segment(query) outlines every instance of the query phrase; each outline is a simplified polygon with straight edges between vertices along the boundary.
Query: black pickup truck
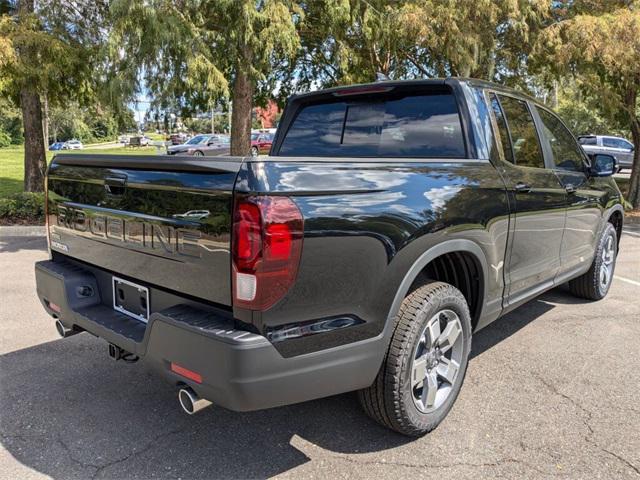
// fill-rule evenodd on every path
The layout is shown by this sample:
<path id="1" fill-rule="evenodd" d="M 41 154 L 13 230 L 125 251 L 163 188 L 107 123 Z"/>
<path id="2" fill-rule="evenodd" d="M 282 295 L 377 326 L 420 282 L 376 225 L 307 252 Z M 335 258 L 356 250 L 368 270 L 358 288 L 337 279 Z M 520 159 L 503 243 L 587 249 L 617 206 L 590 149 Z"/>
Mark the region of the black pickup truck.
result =
<path id="1" fill-rule="evenodd" d="M 472 333 L 548 289 L 567 282 L 572 293 L 595 301 L 605 296 L 611 284 L 623 219 L 622 196 L 611 176 L 615 166 L 610 155 L 588 158 L 561 120 L 545 106 L 517 92 L 471 79 L 380 82 L 292 96 L 285 110 L 269 156 L 255 158 L 57 154 L 48 169 L 48 229 L 51 257 L 36 264 L 37 292 L 62 337 L 85 331 L 106 340 L 110 357 L 131 362 L 139 359 L 176 385 L 181 406 L 191 414 L 213 403 L 238 411 L 261 409 L 357 390 L 365 412 L 384 425 L 407 435 L 419 435 L 434 429 L 449 412 L 461 388 L 471 348 Z"/>

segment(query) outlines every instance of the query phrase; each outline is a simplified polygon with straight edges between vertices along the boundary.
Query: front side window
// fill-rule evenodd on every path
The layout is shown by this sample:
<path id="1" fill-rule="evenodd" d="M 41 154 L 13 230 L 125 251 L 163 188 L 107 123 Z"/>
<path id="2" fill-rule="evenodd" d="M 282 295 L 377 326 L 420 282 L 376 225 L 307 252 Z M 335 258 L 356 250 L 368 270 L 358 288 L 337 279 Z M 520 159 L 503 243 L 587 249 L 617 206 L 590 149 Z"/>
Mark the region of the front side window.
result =
<path id="1" fill-rule="evenodd" d="M 544 109 L 538 108 L 539 114 L 544 126 L 544 133 L 550 144 L 553 154 L 554 163 L 557 168 L 565 170 L 580 171 L 584 170 L 583 156 L 580 148 L 569 131 L 556 116 Z"/>
<path id="2" fill-rule="evenodd" d="M 607 137 L 603 137 L 603 146 L 611 148 L 618 148 L 627 150 L 631 149 L 631 145 L 626 141 L 622 139 Z"/>
<path id="3" fill-rule="evenodd" d="M 286 134 L 279 151 L 279 155 L 302 156 L 445 158 L 465 158 L 466 153 L 459 114 L 455 98 L 452 94 L 439 92 L 431 94 L 407 95 L 387 93 L 388 94 L 369 95 L 364 98 L 303 105 Z"/>
<path id="4" fill-rule="evenodd" d="M 498 95 L 506 120 L 510 134 L 515 164 L 519 166 L 538 168 L 544 168 L 544 160 L 533 119 L 526 102 L 508 96 Z"/>

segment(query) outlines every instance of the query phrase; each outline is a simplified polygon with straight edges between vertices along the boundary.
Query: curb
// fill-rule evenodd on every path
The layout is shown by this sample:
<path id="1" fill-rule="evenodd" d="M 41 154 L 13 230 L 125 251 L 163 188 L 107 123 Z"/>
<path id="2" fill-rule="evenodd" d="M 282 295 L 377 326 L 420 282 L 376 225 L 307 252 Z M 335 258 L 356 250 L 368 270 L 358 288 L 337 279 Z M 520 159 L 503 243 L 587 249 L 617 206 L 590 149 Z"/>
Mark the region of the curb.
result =
<path id="1" fill-rule="evenodd" d="M 46 232 L 45 226 L 0 226 L 0 238 L 5 237 L 19 237 L 30 236 L 28 237 L 45 236 Z"/>

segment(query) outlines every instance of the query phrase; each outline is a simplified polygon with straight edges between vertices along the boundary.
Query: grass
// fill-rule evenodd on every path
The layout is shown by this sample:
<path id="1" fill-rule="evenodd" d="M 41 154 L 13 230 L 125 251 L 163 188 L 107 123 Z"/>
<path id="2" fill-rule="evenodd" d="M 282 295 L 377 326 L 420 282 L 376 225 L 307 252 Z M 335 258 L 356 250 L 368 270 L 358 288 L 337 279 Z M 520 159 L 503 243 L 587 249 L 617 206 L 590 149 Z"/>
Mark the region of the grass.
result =
<path id="1" fill-rule="evenodd" d="M 14 193 L 23 192 L 24 162 L 24 147 L 21 146 L 17 147 L 0 148 L 0 198 L 6 197 Z M 115 155 L 119 154 L 138 155 L 156 155 L 156 147 L 147 147 L 133 148 L 117 147 L 115 148 L 68 151 L 63 153 L 82 154 L 82 153 L 99 154 L 110 154 Z M 53 157 L 54 153 L 47 151 L 47 159 L 48 163 Z"/>

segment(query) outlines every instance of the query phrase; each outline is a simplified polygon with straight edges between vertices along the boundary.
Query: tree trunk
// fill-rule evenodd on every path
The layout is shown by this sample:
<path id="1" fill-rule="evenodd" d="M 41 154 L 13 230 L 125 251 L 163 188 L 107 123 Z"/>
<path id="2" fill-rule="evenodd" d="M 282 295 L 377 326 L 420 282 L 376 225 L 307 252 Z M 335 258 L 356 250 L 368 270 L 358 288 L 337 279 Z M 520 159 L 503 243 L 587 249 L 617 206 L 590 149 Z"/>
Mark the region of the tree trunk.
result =
<path id="1" fill-rule="evenodd" d="M 233 105 L 231 127 L 231 155 L 236 156 L 246 156 L 250 155 L 252 114 L 254 87 L 253 82 L 249 75 L 249 73 L 244 65 L 250 64 L 250 62 L 245 63 L 247 58 L 238 62 L 232 90 L 233 98 Z"/>
<path id="2" fill-rule="evenodd" d="M 44 190 L 44 176 L 46 168 L 46 154 L 43 128 L 42 107 L 39 94 L 28 87 L 23 87 L 20 93 L 20 103 L 23 120 L 25 142 L 24 165 L 24 190 L 31 192 L 40 192 Z"/>
<path id="3" fill-rule="evenodd" d="M 634 209 L 640 208 L 640 119 L 636 118 L 632 123 L 631 127 L 633 143 L 634 143 L 634 156 L 629 188 L 627 199 L 632 205 Z"/>

